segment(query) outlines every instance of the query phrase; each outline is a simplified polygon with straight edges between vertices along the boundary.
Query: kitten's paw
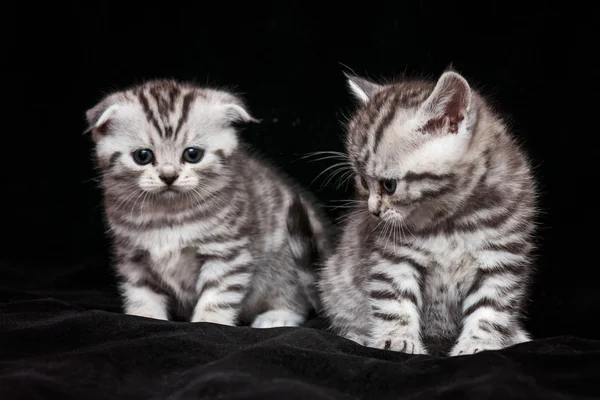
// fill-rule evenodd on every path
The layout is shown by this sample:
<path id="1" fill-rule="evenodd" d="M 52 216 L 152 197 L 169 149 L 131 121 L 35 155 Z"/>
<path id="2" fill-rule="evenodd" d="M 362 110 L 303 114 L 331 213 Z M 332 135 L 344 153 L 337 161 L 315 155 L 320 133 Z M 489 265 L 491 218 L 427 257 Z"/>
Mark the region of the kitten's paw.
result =
<path id="1" fill-rule="evenodd" d="M 271 310 L 257 316 L 251 326 L 254 328 L 265 328 L 288 327 L 293 327 L 300 326 L 304 321 L 305 318 L 293 312 L 286 310 Z"/>
<path id="2" fill-rule="evenodd" d="M 368 338 L 362 335 L 349 333 L 349 334 L 342 335 L 344 338 L 355 342 L 363 346 L 368 346 L 369 342 Z"/>
<path id="3" fill-rule="evenodd" d="M 370 341 L 368 347 L 399 352 L 403 352 L 409 354 L 428 354 L 420 339 L 408 336 L 402 337 L 393 337 L 389 336 L 387 337 L 381 338 Z"/>
<path id="4" fill-rule="evenodd" d="M 502 348 L 500 344 L 494 341 L 487 341 L 479 339 L 460 339 L 457 343 L 452 349 L 449 354 L 450 356 L 469 355 L 473 354 L 487 350 L 498 350 Z"/>
<path id="5" fill-rule="evenodd" d="M 131 310 L 125 310 L 125 314 L 129 315 L 153 319 L 162 320 L 168 320 L 168 315 L 160 310 L 142 309 L 133 309 Z"/>
<path id="6" fill-rule="evenodd" d="M 202 314 L 194 314 L 189 322 L 196 323 L 210 323 L 229 326 L 236 326 L 235 321 L 230 313 L 206 313 Z"/>

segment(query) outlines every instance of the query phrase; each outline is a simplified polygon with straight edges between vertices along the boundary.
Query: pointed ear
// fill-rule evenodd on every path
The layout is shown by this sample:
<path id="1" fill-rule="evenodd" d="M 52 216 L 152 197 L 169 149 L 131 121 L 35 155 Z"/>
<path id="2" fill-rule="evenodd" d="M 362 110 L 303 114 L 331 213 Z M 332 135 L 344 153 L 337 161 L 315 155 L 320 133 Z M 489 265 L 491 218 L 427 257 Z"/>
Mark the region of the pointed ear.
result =
<path id="1" fill-rule="evenodd" d="M 344 73 L 349 87 L 354 96 L 363 103 L 368 101 L 374 94 L 383 87 L 366 79 L 356 76 Z"/>
<path id="2" fill-rule="evenodd" d="M 421 129 L 425 133 L 441 132 L 455 134 L 459 131 L 459 127 L 468 116 L 468 111 L 470 110 L 472 94 L 471 89 L 467 81 L 459 73 L 452 71 L 447 71 L 442 74 L 430 96 L 425 100 L 420 110 L 425 121 Z"/>
<path id="3" fill-rule="evenodd" d="M 86 117 L 88 125 L 87 129 L 85 130 L 83 134 L 87 134 L 92 133 L 92 138 L 95 142 L 102 136 L 106 134 L 108 126 L 112 117 L 121 106 L 117 102 L 117 96 L 111 95 L 101 101 L 92 108 L 86 111 Z"/>

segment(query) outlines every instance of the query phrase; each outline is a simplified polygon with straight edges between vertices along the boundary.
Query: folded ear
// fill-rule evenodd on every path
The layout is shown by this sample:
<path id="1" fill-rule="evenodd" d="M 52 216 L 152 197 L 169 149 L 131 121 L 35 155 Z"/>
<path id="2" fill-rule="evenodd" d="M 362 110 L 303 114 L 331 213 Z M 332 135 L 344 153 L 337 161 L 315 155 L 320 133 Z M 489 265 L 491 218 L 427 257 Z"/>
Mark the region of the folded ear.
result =
<path id="1" fill-rule="evenodd" d="M 92 133 L 92 138 L 95 142 L 100 137 L 106 134 L 111 119 L 121 106 L 117 101 L 117 97 L 114 95 L 110 95 L 97 104 L 92 108 L 86 111 L 86 117 L 88 125 L 87 129 L 84 132 L 84 134 Z"/>
<path id="2" fill-rule="evenodd" d="M 366 102 L 378 91 L 382 88 L 382 86 L 360 77 L 344 73 L 345 77 L 347 78 L 347 82 L 351 91 L 356 98 L 362 102 Z"/>
<path id="3" fill-rule="evenodd" d="M 456 134 L 461 124 L 466 121 L 471 104 L 472 95 L 470 86 L 464 78 L 459 74 L 453 71 L 447 71 L 442 74 L 437 83 L 432 93 L 425 101 L 420 108 L 420 112 L 424 121 L 421 130 L 425 133 L 429 133 L 438 132 Z"/>
<path id="4" fill-rule="evenodd" d="M 252 116 L 246 108 L 244 101 L 240 98 L 230 93 L 226 93 L 222 92 L 219 101 L 219 105 L 224 110 L 227 122 L 232 123 L 259 123 L 260 121 Z"/>
<path id="5" fill-rule="evenodd" d="M 235 122 L 248 123 L 252 122 L 257 123 L 261 121 L 252 116 L 246 109 L 243 105 L 232 103 L 224 105 L 226 116 L 229 121 L 235 123 Z"/>

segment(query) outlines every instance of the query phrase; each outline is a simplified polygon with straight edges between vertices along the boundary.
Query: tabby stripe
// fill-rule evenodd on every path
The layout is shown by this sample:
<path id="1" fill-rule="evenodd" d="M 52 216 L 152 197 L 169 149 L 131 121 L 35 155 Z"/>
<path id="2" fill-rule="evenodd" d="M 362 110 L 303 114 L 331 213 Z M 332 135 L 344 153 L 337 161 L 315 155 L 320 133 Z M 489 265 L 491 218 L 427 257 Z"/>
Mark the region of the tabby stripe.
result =
<path id="1" fill-rule="evenodd" d="M 455 188 L 454 184 L 449 184 L 436 189 L 426 189 L 421 191 L 421 195 L 415 199 L 401 199 L 391 201 L 395 204 L 403 205 L 405 206 L 426 201 L 435 199 L 440 197 L 453 191 Z"/>
<path id="2" fill-rule="evenodd" d="M 162 137 L 163 133 L 150 107 L 148 100 L 144 94 L 141 90 L 138 93 L 138 98 L 141 104 L 146 115 L 147 120 L 152 123 L 155 128 Z"/>
<path id="3" fill-rule="evenodd" d="M 377 150 L 383 136 L 383 133 L 387 127 L 391 124 L 397 112 L 399 103 L 401 98 L 401 93 L 396 93 L 392 99 L 384 116 L 375 131 L 374 143 L 372 151 L 374 155 L 377 151 Z"/>
<path id="4" fill-rule="evenodd" d="M 158 294 L 163 295 L 167 297 L 175 297 L 175 291 L 165 283 L 159 278 L 153 277 L 144 277 L 135 281 L 127 280 L 126 282 L 132 285 L 133 287 L 140 288 L 144 287 L 149 289 Z"/>
<path id="5" fill-rule="evenodd" d="M 369 293 L 370 297 L 374 299 L 379 299 L 377 300 L 386 299 L 395 300 L 397 297 L 396 293 L 386 290 L 374 290 Z"/>
<path id="6" fill-rule="evenodd" d="M 405 263 L 409 264 L 412 267 L 418 272 L 420 276 L 424 275 L 428 269 L 426 267 L 419 263 L 411 257 L 404 255 L 397 255 L 386 251 L 382 251 L 381 254 L 386 260 L 392 262 L 396 264 Z"/>
<path id="7" fill-rule="evenodd" d="M 467 297 L 474 293 L 481 288 L 484 282 L 490 277 L 494 275 L 510 275 L 515 281 L 523 272 L 522 268 L 512 264 L 495 268 L 481 269 L 481 268 L 477 270 L 475 278 L 471 286 L 467 292 Z"/>
<path id="8" fill-rule="evenodd" d="M 181 115 L 178 121 L 177 126 L 175 130 L 175 136 L 177 136 L 183 125 L 187 121 L 191 107 L 192 103 L 196 97 L 196 93 L 192 91 L 186 94 L 183 99 Z"/>
<path id="9" fill-rule="evenodd" d="M 156 87 L 152 87 L 149 92 L 154 98 L 156 102 L 157 106 L 158 114 L 161 119 L 163 123 L 164 131 L 166 138 L 170 138 L 173 133 L 173 129 L 168 123 L 168 112 L 170 107 L 166 98 L 162 96 L 162 92 Z"/>
<path id="10" fill-rule="evenodd" d="M 234 215 L 224 221 L 215 221 L 213 216 L 208 218 L 206 215 L 211 205 L 215 204 L 216 200 L 209 200 L 205 203 L 198 204 L 192 209 L 187 209 L 193 214 L 184 214 L 182 211 L 183 216 L 164 217 L 153 219 L 148 219 L 132 220 L 130 208 L 124 206 L 136 200 L 136 196 L 132 196 L 132 199 L 122 204 L 119 209 L 110 209 L 110 215 L 113 223 L 118 225 L 123 228 L 133 230 L 145 230 L 158 229 L 172 227 L 179 227 L 183 225 L 194 225 L 200 223 L 216 227 L 225 225 L 231 220 L 238 216 Z M 216 239 L 222 241 L 227 238 L 216 233 L 212 235 L 203 236 L 205 241 Z M 107 204 L 121 204 L 121 199 L 113 199 L 107 196 L 106 200 Z M 138 198 L 137 203 L 141 205 L 142 201 Z M 214 225 L 210 223 L 214 221 Z M 230 228 L 235 230 L 235 227 Z"/>
<path id="11" fill-rule="evenodd" d="M 107 169 L 112 169 L 115 165 L 117 160 L 122 154 L 123 153 L 116 151 L 118 152 L 113 153 L 109 158 Z"/>
<path id="12" fill-rule="evenodd" d="M 451 173 L 441 174 L 435 174 L 430 172 L 426 172 L 418 173 L 412 171 L 408 171 L 401 180 L 403 180 L 408 183 L 424 180 L 428 180 L 441 181 L 455 179 L 455 174 Z"/>
<path id="13" fill-rule="evenodd" d="M 226 287 L 222 292 L 243 292 L 246 288 L 246 286 L 244 285 L 238 284 L 234 284 Z"/>
<path id="14" fill-rule="evenodd" d="M 232 277 L 237 275 L 241 275 L 249 272 L 250 264 L 245 264 L 237 267 L 233 268 L 222 275 L 217 279 L 212 279 L 204 281 L 201 289 L 199 295 L 200 296 L 206 291 L 212 289 L 220 287 L 223 283 L 223 282 Z M 226 292 L 229 290 L 223 290 L 220 292 Z M 233 287 L 237 285 L 231 285 Z M 234 289 L 230 291 L 235 291 Z"/>
<path id="15" fill-rule="evenodd" d="M 375 273 L 370 275 L 371 280 L 385 282 L 385 283 L 394 284 L 394 282 L 393 278 L 386 274 L 382 273 Z"/>
<path id="16" fill-rule="evenodd" d="M 500 243 L 488 243 L 482 250 L 496 251 L 500 252 L 504 252 L 516 255 L 520 255 L 524 253 L 529 249 L 530 245 L 527 243 L 520 241 L 514 241 L 516 242 Z"/>
<path id="17" fill-rule="evenodd" d="M 172 114 L 175 110 L 176 106 L 176 101 L 180 94 L 180 90 L 178 86 L 173 85 L 169 91 L 168 95 L 169 97 L 169 110 Z"/>
<path id="18" fill-rule="evenodd" d="M 481 320 L 478 324 L 479 329 L 480 329 L 485 332 L 490 333 L 493 331 L 496 331 L 505 336 L 508 336 L 510 333 L 510 329 L 505 326 L 502 325 L 497 323 L 485 320 Z"/>
<path id="19" fill-rule="evenodd" d="M 486 297 L 484 297 L 476 302 L 476 303 L 467 308 L 463 313 L 464 317 L 466 317 L 470 315 L 479 309 L 483 307 L 489 307 L 499 312 L 506 312 L 511 310 L 513 308 L 509 305 L 505 305 L 499 304 L 496 300 Z"/>
<path id="20" fill-rule="evenodd" d="M 435 199 L 440 197 L 451 192 L 455 189 L 455 184 L 449 184 L 436 189 L 430 189 L 422 190 L 420 198 L 416 201 L 422 202 Z"/>
<path id="21" fill-rule="evenodd" d="M 206 312 L 218 312 L 219 310 L 230 309 L 234 309 L 239 307 L 240 303 L 239 302 L 227 303 L 220 302 L 218 303 L 212 303 L 207 305 L 204 310 Z"/>
<path id="22" fill-rule="evenodd" d="M 378 92 L 370 101 L 370 103 L 367 109 L 367 117 L 365 120 L 365 124 L 366 126 L 364 131 L 365 133 L 361 135 L 362 140 L 358 148 L 366 148 L 368 140 L 371 136 L 368 127 L 372 129 L 381 114 L 381 109 L 388 100 L 388 95 L 384 92 Z M 368 164 L 370 153 L 367 148 L 365 156 L 364 162 Z"/>
<path id="23" fill-rule="evenodd" d="M 409 323 L 407 316 L 403 315 L 384 313 L 377 312 L 372 314 L 374 317 L 380 319 L 387 321 L 398 321 L 400 325 L 405 326 L 407 326 Z"/>

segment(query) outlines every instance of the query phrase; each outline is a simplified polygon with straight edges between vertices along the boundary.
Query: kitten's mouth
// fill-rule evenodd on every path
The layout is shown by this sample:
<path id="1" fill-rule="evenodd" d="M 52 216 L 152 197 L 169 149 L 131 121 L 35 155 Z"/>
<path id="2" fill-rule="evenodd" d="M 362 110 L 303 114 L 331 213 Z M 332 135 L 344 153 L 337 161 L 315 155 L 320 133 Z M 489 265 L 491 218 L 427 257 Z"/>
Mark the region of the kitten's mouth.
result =
<path id="1" fill-rule="evenodd" d="M 159 193 L 159 194 L 168 196 L 172 196 L 178 193 L 179 192 L 176 188 L 172 187 L 164 187 Z"/>

